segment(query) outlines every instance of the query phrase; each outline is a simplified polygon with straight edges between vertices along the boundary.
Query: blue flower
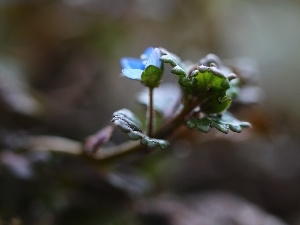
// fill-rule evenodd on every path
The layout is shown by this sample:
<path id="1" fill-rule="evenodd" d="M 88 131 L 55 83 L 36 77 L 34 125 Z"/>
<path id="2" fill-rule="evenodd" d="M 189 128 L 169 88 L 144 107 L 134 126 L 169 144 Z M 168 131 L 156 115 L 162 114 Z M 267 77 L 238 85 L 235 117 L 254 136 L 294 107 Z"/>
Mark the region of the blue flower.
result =
<path id="1" fill-rule="evenodd" d="M 161 55 L 161 51 L 157 48 L 149 47 L 144 52 L 140 57 L 141 58 L 137 58 L 127 57 L 121 58 L 120 62 L 122 67 L 123 67 L 122 71 L 123 75 L 131 79 L 137 80 L 141 80 L 141 77 L 143 72 L 147 67 L 151 65 L 161 69 L 162 63 L 160 59 Z"/>

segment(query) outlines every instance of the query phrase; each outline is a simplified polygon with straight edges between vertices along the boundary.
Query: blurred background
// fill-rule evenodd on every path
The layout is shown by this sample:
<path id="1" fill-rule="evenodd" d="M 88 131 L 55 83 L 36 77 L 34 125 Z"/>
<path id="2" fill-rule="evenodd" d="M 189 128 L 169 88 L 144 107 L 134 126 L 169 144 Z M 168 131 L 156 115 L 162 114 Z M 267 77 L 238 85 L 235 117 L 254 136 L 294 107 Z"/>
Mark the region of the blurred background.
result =
<path id="1" fill-rule="evenodd" d="M 207 225 L 216 224 L 300 224 L 300 130 L 299 78 L 300 40 L 300 2 L 296 0 L 263 0 L 259 1 L 239 0 L 190 0 L 127 0 L 51 0 L 0 0 L 0 224 L 50 224 L 108 224 L 112 225 L 125 224 Z M 249 71 L 258 69 L 258 83 L 264 94 L 259 105 L 253 104 L 237 111 L 238 118 L 254 123 L 253 129 L 244 131 L 240 134 L 219 135 L 213 132 L 207 135 L 184 131 L 181 139 L 177 139 L 170 150 L 160 153 L 156 152 L 137 162 L 116 162 L 112 165 L 91 165 L 86 161 L 73 156 L 29 149 L 21 142 L 29 135 L 53 135 L 81 141 L 109 123 L 113 112 L 124 107 L 134 110 L 141 110 L 135 104 L 135 93 L 143 89 L 140 84 L 121 77 L 119 59 L 125 56 L 137 57 L 149 46 L 163 47 L 185 59 L 197 61 L 209 53 L 214 53 L 226 60 L 247 60 L 250 64 Z M 117 144 L 124 137 L 117 133 L 114 140 Z"/>

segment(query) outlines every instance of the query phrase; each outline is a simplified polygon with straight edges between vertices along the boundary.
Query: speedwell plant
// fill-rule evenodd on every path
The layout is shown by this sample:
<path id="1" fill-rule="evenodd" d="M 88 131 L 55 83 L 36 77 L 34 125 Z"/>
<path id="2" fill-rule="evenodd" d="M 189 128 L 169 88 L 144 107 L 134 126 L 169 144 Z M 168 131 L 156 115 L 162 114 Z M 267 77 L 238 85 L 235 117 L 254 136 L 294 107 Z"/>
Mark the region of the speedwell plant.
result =
<path id="1" fill-rule="evenodd" d="M 240 78 L 230 67 L 225 65 L 216 55 L 210 54 L 203 58 L 197 63 L 192 63 L 183 61 L 176 55 L 162 48 L 149 47 L 143 52 L 139 58 L 125 57 L 120 60 L 123 75 L 128 78 L 140 82 L 148 91 L 141 93 L 138 97 L 138 102 L 147 106 L 145 121 L 141 121 L 140 118 L 128 109 L 123 109 L 116 111 L 113 115 L 112 121 L 113 127 L 118 127 L 125 132 L 130 140 L 137 141 L 146 148 L 156 148 L 165 149 L 169 147 L 168 137 L 181 126 L 186 126 L 189 128 L 195 128 L 202 132 L 208 132 L 213 128 L 226 134 L 230 131 L 237 132 L 241 132 L 243 128 L 250 127 L 250 123 L 238 120 L 229 111 L 232 102 L 238 95 L 241 88 Z M 170 85 L 162 84 L 162 79 L 165 73 L 175 75 L 178 81 L 178 85 Z M 103 140 L 107 141 L 110 138 L 112 129 L 106 129 L 99 133 Z M 137 149 L 139 144 L 129 146 L 122 149 L 115 154 L 122 154 Z M 156 123 L 155 117 L 159 114 L 161 118 L 159 123 Z M 170 69 L 166 72 L 163 71 L 167 64 Z M 99 145 L 105 143 L 100 141 Z"/>

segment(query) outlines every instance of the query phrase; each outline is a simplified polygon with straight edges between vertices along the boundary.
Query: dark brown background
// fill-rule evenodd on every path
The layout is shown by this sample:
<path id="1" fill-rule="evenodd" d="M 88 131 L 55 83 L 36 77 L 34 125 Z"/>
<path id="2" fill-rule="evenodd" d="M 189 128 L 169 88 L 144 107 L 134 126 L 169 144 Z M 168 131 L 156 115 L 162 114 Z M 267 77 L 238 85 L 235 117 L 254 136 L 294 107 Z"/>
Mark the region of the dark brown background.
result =
<path id="1" fill-rule="evenodd" d="M 292 224 L 300 224 L 300 194 L 299 101 L 300 11 L 299 1 L 253 1 L 243 0 L 239 1 L 159 0 L 150 1 L 138 0 L 123 1 L 79 0 L 51 1 L 27 0 L 1 0 L 0 5 L 0 136 L 1 140 L 0 201 L 0 224 L 137 224 L 133 202 L 148 195 L 155 199 L 162 193 L 172 193 L 178 196 L 216 190 L 227 191 L 243 198 L 270 213 Z M 184 133 L 184 139 L 175 142 L 172 149 L 161 156 L 154 155 L 138 163 L 121 165 L 108 173 L 101 166 L 96 170 L 78 159 L 61 154 L 38 153 L 22 148 L 21 135 L 38 134 L 61 136 L 81 141 L 107 124 L 115 110 L 125 107 L 135 110 L 140 110 L 135 104 L 135 93 L 143 88 L 140 84 L 121 77 L 119 59 L 124 56 L 138 56 L 148 46 L 163 47 L 185 59 L 197 61 L 208 53 L 215 53 L 223 59 L 250 58 L 259 70 L 258 83 L 265 93 L 260 106 L 253 106 L 239 112 L 241 117 L 252 122 L 255 128 L 239 135 L 215 136 L 214 132 L 205 136 L 196 132 Z M 117 142 L 124 140 L 122 134 L 117 133 L 113 140 Z M 115 183 L 114 176 L 122 177 L 123 183 Z M 164 80 L 175 82 L 171 77 Z"/>

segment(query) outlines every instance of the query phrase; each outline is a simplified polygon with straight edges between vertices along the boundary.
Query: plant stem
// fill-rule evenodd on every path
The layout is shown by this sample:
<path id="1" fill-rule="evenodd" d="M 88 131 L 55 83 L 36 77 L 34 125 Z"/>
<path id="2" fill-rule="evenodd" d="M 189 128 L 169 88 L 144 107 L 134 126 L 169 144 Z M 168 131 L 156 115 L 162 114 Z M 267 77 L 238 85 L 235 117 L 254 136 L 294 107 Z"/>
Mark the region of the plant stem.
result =
<path id="1" fill-rule="evenodd" d="M 172 134 L 175 130 L 185 122 L 186 118 L 193 109 L 199 105 L 199 100 L 197 99 L 193 99 L 195 100 L 190 100 L 180 112 L 174 117 L 170 120 L 164 124 L 162 126 L 157 132 L 153 134 L 154 139 L 155 138 L 165 138 Z M 99 161 L 102 162 L 120 158 L 133 153 L 136 152 L 143 150 L 145 147 L 140 144 L 140 143 L 136 141 L 136 142 L 129 141 L 122 144 L 118 146 L 111 147 L 111 149 L 105 149 L 106 154 L 105 152 L 104 154 L 104 148 L 103 151 L 98 151 L 98 155 L 94 158 Z"/>
<path id="2" fill-rule="evenodd" d="M 155 114 L 154 116 L 153 101 L 153 92 L 154 88 L 149 88 L 149 103 L 147 109 L 147 133 L 149 137 L 152 137 L 153 130 L 154 118 Z"/>
<path id="3" fill-rule="evenodd" d="M 117 146 L 109 147 L 105 149 L 98 151 L 94 158 L 97 161 L 108 161 L 112 160 L 125 156 L 143 149 L 144 147 L 137 141 L 128 141 L 126 142 L 121 144 Z"/>
<path id="4" fill-rule="evenodd" d="M 102 149 L 98 149 L 93 157 L 86 155 L 83 150 L 83 146 L 78 142 L 71 140 L 67 139 L 48 136 L 39 136 L 28 139 L 27 144 L 29 149 L 43 149 L 53 151 L 58 151 L 67 153 L 71 154 L 80 155 L 88 160 L 92 161 L 96 164 L 99 162 L 104 163 L 104 162 L 120 158 L 140 151 L 144 155 L 146 151 L 142 151 L 145 147 L 141 145 L 138 141 L 129 141 L 117 146 L 110 147 Z M 163 139 L 169 136 L 180 126 L 185 122 L 188 116 L 193 109 L 199 104 L 199 100 L 195 99 L 193 100 L 189 100 L 182 110 L 175 116 L 164 124 L 162 126 L 158 131 L 153 134 L 153 138 L 161 138 Z M 148 128 L 148 132 L 152 133 L 153 113 L 153 90 L 150 89 L 149 95 L 150 99 L 148 110 L 149 112 L 149 116 L 147 121 L 149 125 Z"/>
<path id="5" fill-rule="evenodd" d="M 183 125 L 186 119 L 186 118 L 193 109 L 199 105 L 199 100 L 197 99 L 193 100 L 192 100 L 187 103 L 185 101 L 184 107 L 181 111 L 180 113 L 179 113 L 174 117 L 162 126 L 155 134 L 155 138 L 163 139 L 167 137 L 181 125 Z"/>

